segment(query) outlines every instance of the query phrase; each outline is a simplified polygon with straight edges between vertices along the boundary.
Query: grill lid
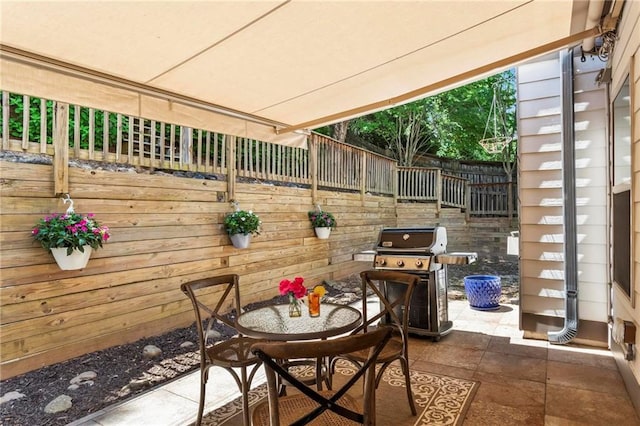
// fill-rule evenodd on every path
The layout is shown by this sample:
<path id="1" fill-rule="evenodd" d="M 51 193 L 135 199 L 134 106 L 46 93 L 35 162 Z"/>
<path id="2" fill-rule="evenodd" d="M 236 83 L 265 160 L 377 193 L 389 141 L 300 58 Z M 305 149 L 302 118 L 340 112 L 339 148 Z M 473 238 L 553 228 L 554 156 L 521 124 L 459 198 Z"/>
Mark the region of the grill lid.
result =
<path id="1" fill-rule="evenodd" d="M 437 254 L 445 252 L 447 243 L 446 230 L 444 227 L 427 227 L 423 228 L 385 228 L 380 231 L 377 247 L 377 252 L 399 252 L 408 253 L 413 252 L 417 254 Z"/>

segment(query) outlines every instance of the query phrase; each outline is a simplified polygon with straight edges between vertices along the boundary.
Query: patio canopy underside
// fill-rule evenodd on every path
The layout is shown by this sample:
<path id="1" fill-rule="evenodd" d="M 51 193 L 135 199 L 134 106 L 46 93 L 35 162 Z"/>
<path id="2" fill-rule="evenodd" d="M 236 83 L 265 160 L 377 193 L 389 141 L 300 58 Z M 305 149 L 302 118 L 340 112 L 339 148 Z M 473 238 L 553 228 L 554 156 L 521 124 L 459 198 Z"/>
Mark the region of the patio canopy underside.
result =
<path id="1" fill-rule="evenodd" d="M 2 89 L 134 115 L 294 145 L 303 145 L 305 136 L 294 131 L 310 129 L 431 95 L 502 70 L 527 59 L 592 37 L 601 13 L 604 1 L 503 0 L 499 1 L 292 1 L 76 2 L 41 2 L 3 1 L 1 5 Z"/>

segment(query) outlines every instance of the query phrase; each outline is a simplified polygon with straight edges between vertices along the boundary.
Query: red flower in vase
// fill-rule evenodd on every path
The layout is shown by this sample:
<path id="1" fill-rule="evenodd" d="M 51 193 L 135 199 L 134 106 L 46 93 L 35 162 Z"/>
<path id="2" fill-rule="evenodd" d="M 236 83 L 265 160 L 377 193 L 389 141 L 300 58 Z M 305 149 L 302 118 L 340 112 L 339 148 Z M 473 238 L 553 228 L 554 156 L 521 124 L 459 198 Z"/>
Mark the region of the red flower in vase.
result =
<path id="1" fill-rule="evenodd" d="M 279 286 L 279 291 L 281 295 L 285 295 L 294 296 L 297 300 L 303 297 L 307 294 L 307 290 L 303 284 L 304 280 L 302 277 L 295 277 L 293 281 L 286 279 L 281 280 Z"/>

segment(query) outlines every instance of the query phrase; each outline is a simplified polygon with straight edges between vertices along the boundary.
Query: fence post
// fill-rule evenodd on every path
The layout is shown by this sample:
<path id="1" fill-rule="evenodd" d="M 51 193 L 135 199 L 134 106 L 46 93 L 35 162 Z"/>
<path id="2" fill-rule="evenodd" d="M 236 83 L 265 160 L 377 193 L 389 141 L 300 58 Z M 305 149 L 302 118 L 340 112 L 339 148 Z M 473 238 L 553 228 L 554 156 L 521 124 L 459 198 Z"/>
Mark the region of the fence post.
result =
<path id="1" fill-rule="evenodd" d="M 22 126 L 23 124 L 22 141 L 22 149 L 27 151 L 29 146 L 29 137 L 30 131 L 29 127 L 30 121 L 30 97 L 27 95 L 23 95 L 23 121 Z"/>
<path id="2" fill-rule="evenodd" d="M 103 115 L 103 156 L 102 160 L 107 162 L 109 151 L 109 123 L 110 125 L 109 116 L 109 112 L 104 110 Z M 143 156 L 143 154 L 141 151 L 140 155 Z M 142 152 L 142 147 L 141 150 Z"/>
<path id="3" fill-rule="evenodd" d="M 442 200 L 442 192 L 443 194 L 442 187 L 443 185 L 442 172 L 440 168 L 439 167 L 436 171 L 436 210 L 437 214 L 439 214 L 441 210 Z"/>
<path id="4" fill-rule="evenodd" d="M 10 107 L 9 98 L 10 94 L 6 91 L 2 91 L 2 149 L 9 149 L 9 127 Z"/>
<path id="5" fill-rule="evenodd" d="M 471 212 L 471 186 L 468 180 L 464 183 L 465 187 L 465 221 L 469 223 Z"/>
<path id="6" fill-rule="evenodd" d="M 186 165 L 192 164 L 192 150 L 193 140 L 192 138 L 193 130 L 191 127 L 181 126 L 181 133 L 180 158 L 181 166 Z M 188 165 L 186 169 L 189 169 Z"/>
<path id="7" fill-rule="evenodd" d="M 312 204 L 317 204 L 318 202 L 317 196 L 318 186 L 318 140 L 316 135 L 313 133 L 309 139 L 309 168 L 311 180 L 311 184 Z"/>
<path id="8" fill-rule="evenodd" d="M 511 226 L 513 215 L 513 184 L 510 179 L 507 186 L 507 195 L 508 211 L 508 215 L 509 223 Z"/>
<path id="9" fill-rule="evenodd" d="M 367 153 L 363 150 L 359 150 L 360 158 L 360 164 L 361 162 L 360 171 L 361 169 L 360 178 L 360 186 L 361 200 L 363 206 L 364 204 L 366 191 L 367 177 Z"/>
<path id="10" fill-rule="evenodd" d="M 69 138 L 68 123 L 69 117 L 68 104 L 60 102 L 56 104 L 55 111 L 56 118 L 53 142 L 54 148 L 53 166 L 54 176 L 54 195 L 69 193 Z"/>
<path id="11" fill-rule="evenodd" d="M 398 176 L 400 172 L 399 170 L 398 163 L 399 162 L 396 161 L 392 162 L 392 172 L 393 198 L 394 206 L 397 206 L 398 202 L 399 192 L 399 178 Z M 396 218 L 397 216 L 397 210 L 396 212 Z"/>
<path id="12" fill-rule="evenodd" d="M 48 131 L 47 122 L 47 102 L 43 97 L 40 102 L 40 112 L 41 116 L 40 121 L 40 153 L 47 154 L 47 129 Z M 79 153 L 80 151 L 80 135 L 79 137 L 80 131 L 80 106 L 75 106 L 76 113 L 74 114 L 75 128 L 75 137 L 78 142 L 74 142 L 74 146 L 76 154 L 76 158 L 80 157 Z"/>
<path id="13" fill-rule="evenodd" d="M 235 149 L 236 147 L 236 137 L 231 135 L 226 135 L 225 139 L 226 143 L 227 171 L 228 197 L 228 201 L 236 200 L 235 199 L 236 167 Z"/>

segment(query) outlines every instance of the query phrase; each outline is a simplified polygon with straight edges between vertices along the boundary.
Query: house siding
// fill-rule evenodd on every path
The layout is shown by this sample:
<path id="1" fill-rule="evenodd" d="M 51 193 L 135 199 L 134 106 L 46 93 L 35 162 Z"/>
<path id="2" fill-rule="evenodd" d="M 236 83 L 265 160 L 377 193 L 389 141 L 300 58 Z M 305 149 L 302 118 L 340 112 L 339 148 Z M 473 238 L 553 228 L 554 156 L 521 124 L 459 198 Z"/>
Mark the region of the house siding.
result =
<path id="1" fill-rule="evenodd" d="M 564 247 L 562 136 L 561 57 L 557 53 L 518 68 L 519 143 L 521 223 L 521 297 L 522 327 L 528 337 L 546 338 L 546 332 L 562 327 L 565 308 L 564 295 L 565 282 Z M 608 220 L 607 205 L 607 136 L 606 86 L 597 86 L 596 77 L 605 64 L 596 59 L 588 59 L 586 63 L 574 58 L 574 71 L 575 149 L 578 262 L 578 310 L 581 323 L 577 340 L 595 340 L 603 344 L 606 339 L 608 266 L 606 257 Z M 581 327 L 590 333 L 581 332 Z"/>
<path id="2" fill-rule="evenodd" d="M 561 142 L 561 73 L 559 55 L 553 54 L 537 61 L 517 67 L 518 93 L 518 116 L 519 144 L 518 149 L 521 220 L 520 224 L 521 328 L 532 337 L 543 337 L 534 321 L 528 321 L 526 317 L 541 316 L 560 316 L 564 310 L 563 291 L 564 265 L 562 223 Z"/>
<path id="3" fill-rule="evenodd" d="M 640 342 L 640 306 L 638 300 L 640 269 L 640 132 L 640 104 L 638 100 L 640 95 L 640 2 L 626 2 L 618 29 L 618 40 L 611 59 L 612 77 L 610 88 L 610 96 L 613 100 L 629 74 L 630 78 L 631 110 L 631 251 L 631 285 L 632 297 L 628 297 L 617 285 L 613 285 L 611 294 L 612 312 L 614 323 L 614 335 L 611 340 L 611 347 L 617 355 L 618 365 L 624 378 L 637 410 L 640 410 L 640 360 L 636 354 L 634 360 L 627 360 L 622 357 L 622 347 L 615 334 L 616 327 L 623 321 L 630 321 L 636 324 L 636 342 Z"/>

